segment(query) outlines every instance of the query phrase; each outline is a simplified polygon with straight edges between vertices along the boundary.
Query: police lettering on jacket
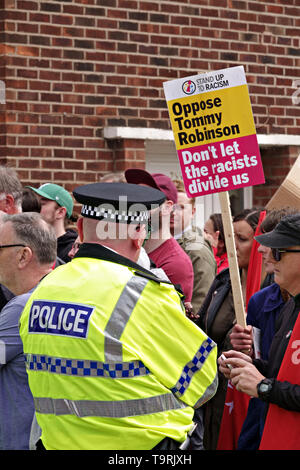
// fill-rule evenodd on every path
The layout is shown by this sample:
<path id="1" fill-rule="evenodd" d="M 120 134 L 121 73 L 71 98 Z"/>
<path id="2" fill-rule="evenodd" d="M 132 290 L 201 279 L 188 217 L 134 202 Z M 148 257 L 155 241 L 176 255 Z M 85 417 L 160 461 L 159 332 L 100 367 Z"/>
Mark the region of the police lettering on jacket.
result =
<path id="1" fill-rule="evenodd" d="M 87 338 L 89 319 L 95 307 L 80 304 L 42 300 L 35 300 L 31 307 L 29 317 L 29 324 L 28 333 L 40 333 L 83 338 Z"/>

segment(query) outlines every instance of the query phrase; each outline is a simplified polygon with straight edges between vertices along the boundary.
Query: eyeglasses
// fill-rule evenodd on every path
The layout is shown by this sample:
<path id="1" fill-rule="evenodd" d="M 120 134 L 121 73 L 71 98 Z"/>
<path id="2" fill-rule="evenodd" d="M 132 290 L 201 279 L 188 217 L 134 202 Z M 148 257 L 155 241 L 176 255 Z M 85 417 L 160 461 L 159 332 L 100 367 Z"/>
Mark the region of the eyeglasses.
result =
<path id="1" fill-rule="evenodd" d="M 281 260 L 281 253 L 290 252 L 297 253 L 295 252 L 300 252 L 300 250 L 296 250 L 290 249 L 292 250 L 285 249 L 271 248 L 272 255 L 275 260 L 277 262 Z"/>
<path id="2" fill-rule="evenodd" d="M 6 245 L 0 245 L 0 249 L 10 247 L 18 247 L 18 246 L 22 247 L 26 247 L 26 245 L 22 244 L 10 244 Z"/>

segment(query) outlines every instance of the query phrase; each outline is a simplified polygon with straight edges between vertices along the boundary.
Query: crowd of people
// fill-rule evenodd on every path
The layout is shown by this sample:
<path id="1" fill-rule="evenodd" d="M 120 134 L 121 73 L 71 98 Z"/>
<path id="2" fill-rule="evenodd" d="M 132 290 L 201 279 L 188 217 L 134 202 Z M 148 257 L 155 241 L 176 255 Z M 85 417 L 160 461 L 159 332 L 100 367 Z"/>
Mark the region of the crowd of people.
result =
<path id="1" fill-rule="evenodd" d="M 227 417 L 229 388 L 237 391 L 232 418 L 239 411 L 239 427 L 231 441 L 231 449 L 257 450 L 262 449 L 300 448 L 296 427 L 300 414 L 299 344 L 300 324 L 297 320 L 300 304 L 300 209 L 286 207 L 271 211 L 254 207 L 233 216 L 236 255 L 245 307 L 247 327 L 237 324 L 226 242 L 221 213 L 211 214 L 202 228 L 195 224 L 196 200 L 187 196 L 182 182 L 161 173 L 151 173 L 135 168 L 104 176 L 99 182 L 74 188 L 73 196 L 61 186 L 49 182 L 37 188 L 30 186 L 23 188 L 15 171 L 3 165 L 0 169 L 0 325 L 0 450 L 52 449 L 203 450 L 227 449 L 224 436 L 233 432 Z M 81 205 L 81 216 L 74 216 L 74 200 Z M 287 437 L 283 443 L 280 436 L 283 428 Z"/>

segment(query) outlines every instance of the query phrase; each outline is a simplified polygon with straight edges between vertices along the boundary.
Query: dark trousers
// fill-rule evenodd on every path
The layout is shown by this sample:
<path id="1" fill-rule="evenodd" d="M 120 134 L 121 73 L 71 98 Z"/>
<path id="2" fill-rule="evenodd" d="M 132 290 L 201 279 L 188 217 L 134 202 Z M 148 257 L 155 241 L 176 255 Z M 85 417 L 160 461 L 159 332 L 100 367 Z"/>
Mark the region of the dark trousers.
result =
<path id="1" fill-rule="evenodd" d="M 41 439 L 39 439 L 36 444 L 36 450 L 39 451 L 44 451 L 46 450 L 43 444 Z"/>
<path id="2" fill-rule="evenodd" d="M 169 437 L 166 437 L 156 445 L 152 450 L 178 450 L 181 443 Z"/>

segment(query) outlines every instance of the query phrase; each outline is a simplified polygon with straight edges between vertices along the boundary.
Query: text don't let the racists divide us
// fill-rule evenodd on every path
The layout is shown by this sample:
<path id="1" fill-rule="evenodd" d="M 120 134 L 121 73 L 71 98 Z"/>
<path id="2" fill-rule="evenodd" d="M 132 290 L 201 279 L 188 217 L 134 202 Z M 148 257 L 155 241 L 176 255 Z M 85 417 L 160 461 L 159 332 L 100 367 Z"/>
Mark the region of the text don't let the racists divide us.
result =
<path id="1" fill-rule="evenodd" d="M 249 186 L 261 184 L 265 182 L 263 170 L 244 68 L 240 66 L 230 68 L 170 81 L 164 83 L 164 89 L 177 151 L 186 192 L 189 197 L 201 196 L 217 192 L 222 192 Z"/>

